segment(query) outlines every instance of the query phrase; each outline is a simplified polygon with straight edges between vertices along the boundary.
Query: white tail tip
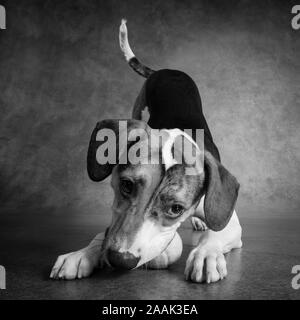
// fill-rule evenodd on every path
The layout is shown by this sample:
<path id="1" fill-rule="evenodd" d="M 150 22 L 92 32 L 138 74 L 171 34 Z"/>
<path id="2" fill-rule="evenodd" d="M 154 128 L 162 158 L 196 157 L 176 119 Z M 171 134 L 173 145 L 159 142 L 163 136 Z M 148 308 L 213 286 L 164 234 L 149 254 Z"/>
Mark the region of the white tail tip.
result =
<path id="1" fill-rule="evenodd" d="M 128 61 L 135 56 L 130 47 L 128 40 L 128 33 L 126 24 L 127 20 L 123 18 L 121 21 L 120 29 L 119 33 L 119 37 L 120 47 L 125 56 L 126 60 Z"/>

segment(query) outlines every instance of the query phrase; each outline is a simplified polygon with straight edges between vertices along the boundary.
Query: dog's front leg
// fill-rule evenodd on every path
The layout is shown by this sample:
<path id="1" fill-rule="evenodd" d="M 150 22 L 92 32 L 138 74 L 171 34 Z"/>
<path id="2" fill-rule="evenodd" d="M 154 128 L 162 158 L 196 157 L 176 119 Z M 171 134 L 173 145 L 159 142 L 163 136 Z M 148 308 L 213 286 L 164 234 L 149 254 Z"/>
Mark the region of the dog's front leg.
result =
<path id="1" fill-rule="evenodd" d="M 173 239 L 165 250 L 158 256 L 147 263 L 145 264 L 146 268 L 153 269 L 164 269 L 166 268 L 178 260 L 181 256 L 183 248 L 181 236 L 176 232 L 174 237 Z"/>
<path id="2" fill-rule="evenodd" d="M 201 234 L 198 245 L 190 253 L 186 263 L 185 274 L 186 279 L 196 282 L 206 282 L 208 283 L 215 282 L 224 278 L 227 274 L 226 260 L 225 259 L 224 254 L 235 248 L 239 248 L 242 246 L 241 235 L 242 230 L 237 216 L 235 210 L 229 222 L 225 228 L 218 232 L 207 230 Z"/>
<path id="3" fill-rule="evenodd" d="M 99 233 L 91 242 L 88 246 L 80 250 L 59 256 L 56 261 L 51 271 L 50 278 L 57 279 L 63 279 L 70 280 L 78 278 L 88 277 L 92 272 L 99 264 L 102 256 L 102 244 L 105 237 L 105 233 Z"/>

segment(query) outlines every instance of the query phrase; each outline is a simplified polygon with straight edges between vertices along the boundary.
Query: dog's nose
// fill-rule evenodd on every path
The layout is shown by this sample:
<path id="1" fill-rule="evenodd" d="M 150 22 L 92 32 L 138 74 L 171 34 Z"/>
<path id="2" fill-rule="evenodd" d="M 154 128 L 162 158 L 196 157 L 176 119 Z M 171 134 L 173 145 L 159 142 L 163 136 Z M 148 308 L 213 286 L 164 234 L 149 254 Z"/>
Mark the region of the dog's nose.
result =
<path id="1" fill-rule="evenodd" d="M 138 262 L 141 259 L 128 252 L 125 252 L 121 253 L 117 251 L 110 249 L 108 251 L 108 258 L 109 262 L 113 267 L 118 268 L 130 270 L 137 266 Z"/>

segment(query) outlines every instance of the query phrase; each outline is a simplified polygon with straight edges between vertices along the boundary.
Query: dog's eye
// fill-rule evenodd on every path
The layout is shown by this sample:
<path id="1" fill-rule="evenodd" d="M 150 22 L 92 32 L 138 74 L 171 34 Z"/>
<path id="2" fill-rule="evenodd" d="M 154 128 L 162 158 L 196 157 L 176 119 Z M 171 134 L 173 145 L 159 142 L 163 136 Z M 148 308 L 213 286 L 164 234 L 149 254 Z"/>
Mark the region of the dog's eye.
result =
<path id="1" fill-rule="evenodd" d="M 168 212 L 168 214 L 170 217 L 174 217 L 175 218 L 182 214 L 184 211 L 184 210 L 183 206 L 182 206 L 178 204 L 173 204 L 175 205 L 172 205 Z"/>
<path id="2" fill-rule="evenodd" d="M 134 184 L 133 183 L 133 182 L 127 179 L 122 179 L 120 183 L 120 189 L 122 193 L 126 195 L 130 195 L 132 193 Z"/>

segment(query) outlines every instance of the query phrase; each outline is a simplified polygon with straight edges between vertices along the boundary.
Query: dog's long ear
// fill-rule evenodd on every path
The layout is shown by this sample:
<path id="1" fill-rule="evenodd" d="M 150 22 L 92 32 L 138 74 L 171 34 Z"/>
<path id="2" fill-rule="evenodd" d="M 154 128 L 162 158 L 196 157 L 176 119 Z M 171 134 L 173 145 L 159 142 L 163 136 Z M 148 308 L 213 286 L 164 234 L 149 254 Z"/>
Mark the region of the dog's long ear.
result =
<path id="1" fill-rule="evenodd" d="M 109 129 L 114 132 L 115 140 L 115 146 L 112 146 L 114 149 L 116 161 L 118 160 L 119 156 L 119 136 L 123 136 L 126 134 L 125 130 L 127 129 L 127 136 L 130 131 L 134 129 L 144 129 L 146 132 L 148 127 L 144 121 L 134 120 L 126 120 L 109 119 L 98 122 L 91 135 L 87 156 L 87 168 L 88 174 L 91 180 L 96 181 L 101 181 L 110 175 L 115 164 L 106 163 L 104 164 L 99 164 L 97 160 L 97 149 L 103 144 L 108 142 L 106 141 L 98 141 L 97 138 L 98 132 L 103 129 Z M 120 122 L 125 123 L 126 121 L 126 127 L 120 126 Z M 132 145 L 136 142 L 131 142 Z"/>
<path id="2" fill-rule="evenodd" d="M 204 204 L 204 210 L 207 226 L 214 231 L 220 231 L 226 226 L 230 219 L 234 209 L 238 194 L 239 184 L 234 176 L 218 161 L 208 152 L 206 150 L 204 158 L 205 180 L 205 186 L 206 190 Z"/>

